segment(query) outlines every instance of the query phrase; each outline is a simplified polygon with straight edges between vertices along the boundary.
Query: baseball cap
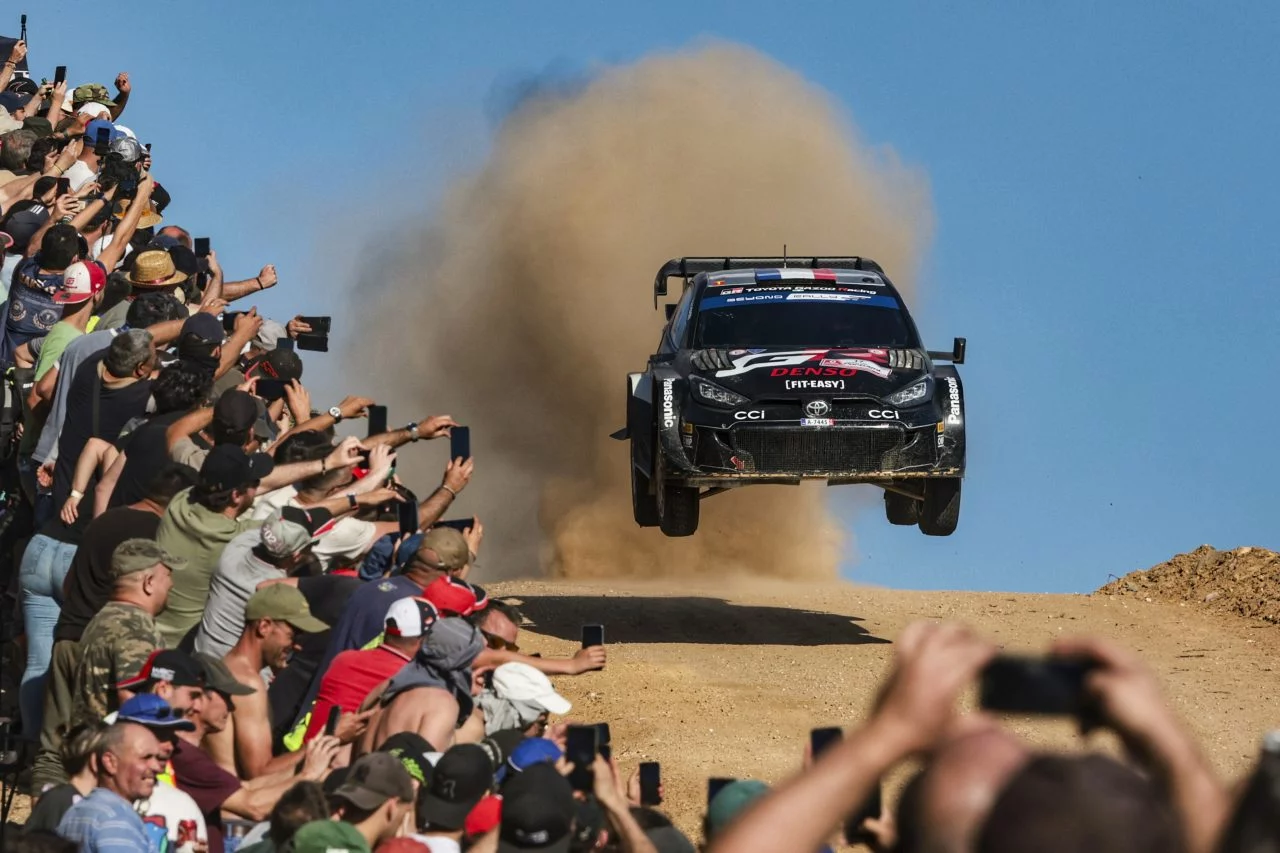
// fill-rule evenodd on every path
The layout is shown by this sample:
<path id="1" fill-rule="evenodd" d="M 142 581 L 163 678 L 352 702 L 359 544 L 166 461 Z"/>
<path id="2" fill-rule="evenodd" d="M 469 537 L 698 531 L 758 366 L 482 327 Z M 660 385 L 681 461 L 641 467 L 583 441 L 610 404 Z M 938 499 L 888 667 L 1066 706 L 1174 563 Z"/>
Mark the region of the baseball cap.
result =
<path id="1" fill-rule="evenodd" d="M 116 722 L 131 722 L 151 728 L 192 731 L 196 728 L 195 724 L 174 711 L 166 701 L 157 695 L 149 693 L 140 693 L 123 702 L 117 713 Z"/>
<path id="2" fill-rule="evenodd" d="M 221 322 L 213 315 L 203 312 L 199 312 L 190 316 L 182 325 L 180 337 L 193 336 L 203 342 L 217 344 L 223 343 L 225 339 L 225 333 Z"/>
<path id="3" fill-rule="evenodd" d="M 31 116 L 23 119 L 22 129 L 34 132 L 38 138 L 42 138 L 52 136 L 54 131 L 53 126 L 46 117 L 40 116 Z"/>
<path id="4" fill-rule="evenodd" d="M 223 392 L 214 405 L 213 418 L 226 432 L 242 432 L 250 428 L 259 416 L 256 399 L 246 391 L 234 388 Z"/>
<path id="5" fill-rule="evenodd" d="M 8 90 L 0 94 L 0 107 L 6 111 L 12 113 L 25 107 L 30 100 L 32 96 Z"/>
<path id="6" fill-rule="evenodd" d="M 568 713 L 572 707 L 571 703 L 556 691 L 548 677 L 531 665 L 520 662 L 508 662 L 497 667 L 492 676 L 493 691 L 505 699 L 532 703 L 538 705 L 548 712 L 563 715 Z"/>
<path id="7" fill-rule="evenodd" d="M 605 815 L 594 797 L 575 801 L 575 815 L 572 831 L 571 850 L 594 850 L 601 831 L 605 825 Z"/>
<path id="8" fill-rule="evenodd" d="M 170 554 L 159 546 L 154 540 L 141 538 L 132 538 L 124 541 L 116 547 L 112 554 L 111 563 L 112 575 L 115 580 L 134 573 L 147 570 L 158 564 L 163 564 L 171 570 L 180 570 L 187 565 L 187 560 Z"/>
<path id="9" fill-rule="evenodd" d="M 213 447 L 209 452 L 200 470 L 201 483 L 212 490 L 225 491 L 245 488 L 258 482 L 271 473 L 275 464 L 270 456 L 264 453 L 247 454 L 240 446 L 221 444 Z"/>
<path id="10" fill-rule="evenodd" d="M 119 156 L 124 163 L 135 163 L 142 159 L 143 153 L 142 147 L 136 140 L 126 133 L 124 128 L 116 125 L 116 129 L 121 135 L 109 144 L 109 151 Z"/>
<path id="11" fill-rule="evenodd" d="M 490 794 L 482 798 L 467 816 L 464 825 L 465 834 L 472 837 L 484 835 L 491 831 L 499 825 L 501 819 L 502 799 L 500 795 Z"/>
<path id="12" fill-rule="evenodd" d="M 433 769 L 433 762 L 429 756 L 435 752 L 434 748 L 426 739 L 416 732 L 404 731 L 392 735 L 383 742 L 378 751 L 390 754 L 398 760 L 411 777 L 424 784 L 429 782 Z"/>
<path id="13" fill-rule="evenodd" d="M 344 783 L 334 792 L 334 796 L 344 799 L 362 810 L 370 811 L 379 807 L 392 798 L 411 803 L 415 797 L 411 776 L 397 758 L 385 752 L 374 752 L 363 756 L 353 763 Z"/>
<path id="14" fill-rule="evenodd" d="M 110 110 L 107 106 L 94 102 L 89 102 L 81 106 L 76 112 L 78 114 L 90 115 L 93 119 L 102 119 L 109 120 L 111 116 Z"/>
<path id="15" fill-rule="evenodd" d="M 544 763 L 555 764 L 563 757 L 564 753 L 556 743 L 546 738 L 528 738 L 518 745 L 511 754 L 507 761 L 509 767 L 516 772 L 522 772 L 537 764 Z"/>
<path id="16" fill-rule="evenodd" d="M 94 119 L 88 123 L 85 129 L 85 133 L 86 145 L 95 145 L 99 131 L 104 130 L 108 131 L 108 142 L 111 142 L 122 136 L 111 122 L 103 119 Z"/>
<path id="17" fill-rule="evenodd" d="M 177 649 L 161 649 L 152 652 L 137 675 L 119 682 L 118 687 L 129 688 L 138 687 L 154 681 L 164 681 L 180 687 L 202 687 L 205 683 L 204 671 L 198 662 L 187 653 Z"/>
<path id="18" fill-rule="evenodd" d="M 193 658 L 202 668 L 204 675 L 206 687 L 220 693 L 225 697 L 250 695 L 254 692 L 253 688 L 243 684 L 234 677 L 221 659 L 206 653 L 194 653 Z"/>
<path id="19" fill-rule="evenodd" d="M 104 268 L 95 261 L 78 261 L 67 268 L 63 275 L 63 287 L 54 292 L 52 299 L 56 304 L 79 304 L 87 301 L 105 288 L 107 277 Z"/>
<path id="20" fill-rule="evenodd" d="M 432 603 L 440 613 L 447 615 L 467 616 L 476 611 L 476 595 L 470 584 L 447 575 L 436 578 L 424 590 L 423 597 Z"/>
<path id="21" fill-rule="evenodd" d="M 279 322 L 269 319 L 265 319 L 252 343 L 263 350 L 275 350 L 279 341 L 288 336 L 286 327 Z"/>
<path id="22" fill-rule="evenodd" d="M 487 753 L 495 769 L 495 779 L 501 781 L 505 776 L 508 770 L 508 758 L 513 752 L 525 739 L 524 733 L 518 729 L 503 729 L 495 732 L 481 740 L 479 744 Z"/>
<path id="23" fill-rule="evenodd" d="M 25 250 L 35 233 L 41 229 L 49 218 L 50 214 L 48 209 L 42 205 L 37 207 L 28 208 L 12 214 L 9 218 L 7 229 L 20 251 Z"/>
<path id="24" fill-rule="evenodd" d="M 749 779 L 735 781 L 723 787 L 709 803 L 706 817 L 709 835 L 722 831 L 753 802 L 768 793 L 770 789 L 766 783 Z"/>
<path id="25" fill-rule="evenodd" d="M 113 107 L 117 105 L 110 97 L 107 87 L 100 83 L 89 83 L 77 87 L 73 90 L 71 98 L 73 103 L 95 102 L 108 107 Z"/>
<path id="26" fill-rule="evenodd" d="M 427 599 L 415 596 L 398 599 L 389 607 L 385 621 L 385 633 L 389 636 L 410 638 L 425 636 L 438 617 L 437 609 Z"/>
<path id="27" fill-rule="evenodd" d="M 40 86 L 31 77 L 24 77 L 14 76 L 6 87 L 5 91 L 10 92 L 16 92 L 30 96 L 34 96 L 39 90 Z"/>
<path id="28" fill-rule="evenodd" d="M 303 372 L 303 366 L 300 358 L 295 351 L 276 347 L 266 352 L 259 357 L 246 372 L 246 377 L 259 376 L 280 379 L 286 381 L 296 379 L 300 380 Z"/>
<path id="29" fill-rule="evenodd" d="M 367 853 L 369 847 L 362 834 L 351 824 L 341 821 L 326 819 L 321 819 L 302 825 L 294 835 L 291 846 L 294 853 Z"/>
<path id="30" fill-rule="evenodd" d="M 572 839 L 572 829 L 576 809 L 570 782 L 551 765 L 538 764 L 515 776 L 504 786 L 502 816 L 498 853 L 535 850 L 551 853 L 568 853 Z"/>
<path id="31" fill-rule="evenodd" d="M 328 630 L 328 625 L 311 614 L 306 598 L 295 586 L 283 583 L 276 583 L 258 590 L 249 598 L 245 610 L 245 621 L 250 622 L 265 618 L 288 623 L 297 630 L 306 633 L 320 633 Z"/>
<path id="32" fill-rule="evenodd" d="M 444 753 L 434 767 L 427 793 L 419 801 L 419 819 L 426 822 L 432 829 L 455 830 L 463 828 L 468 814 L 492 787 L 494 769 L 486 752 L 476 744 L 461 744 L 454 746 Z"/>
<path id="33" fill-rule="evenodd" d="M 460 532 L 450 527 L 433 527 L 422 536 L 415 557 L 416 561 L 434 569 L 449 571 L 463 569 L 470 561 L 470 552 L 467 542 Z"/>
<path id="34" fill-rule="evenodd" d="M 697 853 L 696 849 L 690 840 L 678 829 L 674 826 L 664 826 L 646 830 L 646 835 L 659 853 Z"/>
<path id="35" fill-rule="evenodd" d="M 305 509 L 287 505 L 281 508 L 280 515 L 271 518 L 262 526 L 262 542 L 268 553 L 275 557 L 285 557 L 298 553 L 333 529 L 337 522 L 329 511 L 322 508 Z"/>

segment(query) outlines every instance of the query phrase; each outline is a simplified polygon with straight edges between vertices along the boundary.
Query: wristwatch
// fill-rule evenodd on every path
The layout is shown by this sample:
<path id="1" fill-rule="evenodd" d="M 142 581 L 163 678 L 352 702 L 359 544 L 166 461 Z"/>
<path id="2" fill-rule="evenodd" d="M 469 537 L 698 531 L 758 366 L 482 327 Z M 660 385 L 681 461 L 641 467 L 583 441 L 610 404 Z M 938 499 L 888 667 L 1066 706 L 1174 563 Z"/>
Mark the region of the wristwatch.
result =
<path id="1" fill-rule="evenodd" d="M 334 420 L 337 423 L 343 420 L 343 414 L 341 409 L 337 406 L 333 406 L 328 409 L 328 413 Z"/>
<path id="2" fill-rule="evenodd" d="M 410 441 L 414 442 L 418 441 L 420 437 L 419 432 L 419 425 L 415 422 L 410 422 L 405 428 L 410 434 Z"/>

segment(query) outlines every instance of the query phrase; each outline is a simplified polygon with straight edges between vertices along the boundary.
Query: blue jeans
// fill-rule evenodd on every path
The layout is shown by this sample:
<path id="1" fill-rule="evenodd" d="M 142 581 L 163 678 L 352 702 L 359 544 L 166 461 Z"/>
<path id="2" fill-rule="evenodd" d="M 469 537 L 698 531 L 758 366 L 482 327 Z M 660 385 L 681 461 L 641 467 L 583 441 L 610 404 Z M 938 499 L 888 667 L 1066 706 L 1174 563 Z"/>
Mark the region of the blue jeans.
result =
<path id="1" fill-rule="evenodd" d="M 63 582 L 76 552 L 76 545 L 62 542 L 43 535 L 35 535 L 28 544 L 22 558 L 19 577 L 22 608 L 27 645 L 27 658 L 19 692 L 23 736 L 30 740 L 38 740 L 41 727 L 46 676 L 52 653 L 54 629 L 61 611 Z"/>

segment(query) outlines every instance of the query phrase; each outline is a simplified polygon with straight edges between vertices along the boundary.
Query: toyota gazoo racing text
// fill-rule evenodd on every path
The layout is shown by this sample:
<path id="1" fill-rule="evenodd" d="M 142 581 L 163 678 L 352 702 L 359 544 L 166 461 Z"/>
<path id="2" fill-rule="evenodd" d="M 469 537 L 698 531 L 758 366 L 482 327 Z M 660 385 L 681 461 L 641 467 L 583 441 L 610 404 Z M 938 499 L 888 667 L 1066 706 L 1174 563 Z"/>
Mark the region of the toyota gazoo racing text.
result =
<path id="1" fill-rule="evenodd" d="M 697 531 L 700 500 L 734 487 L 758 483 L 796 484 L 807 478 L 832 484 L 869 483 L 883 487 L 887 519 L 893 524 L 916 525 L 927 535 L 949 535 L 957 527 L 965 454 L 963 390 L 955 364 L 964 363 L 965 339 L 956 338 L 951 352 L 926 351 L 900 295 L 875 261 L 854 257 L 784 258 L 718 258 L 678 258 L 665 263 L 655 281 L 654 300 L 666 295 L 668 278 L 683 278 L 684 290 L 677 303 L 667 305 L 667 325 L 645 371 L 628 375 L 627 425 L 613 437 L 630 440 L 633 515 L 640 526 L 658 526 L 668 536 L 687 536 Z"/>

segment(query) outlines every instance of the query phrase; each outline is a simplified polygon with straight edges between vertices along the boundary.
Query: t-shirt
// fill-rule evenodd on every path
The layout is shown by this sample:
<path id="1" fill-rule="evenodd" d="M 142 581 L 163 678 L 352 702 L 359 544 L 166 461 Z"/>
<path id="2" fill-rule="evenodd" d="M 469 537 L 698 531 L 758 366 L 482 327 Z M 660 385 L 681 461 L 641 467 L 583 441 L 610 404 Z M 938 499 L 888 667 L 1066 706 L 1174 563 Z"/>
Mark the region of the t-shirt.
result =
<path id="1" fill-rule="evenodd" d="M 376 524 L 347 516 L 340 519 L 317 541 L 312 550 L 324 573 L 356 563 L 373 544 L 377 537 Z M 302 507 L 297 498 L 297 490 L 291 485 L 272 491 L 257 499 L 248 515 L 264 521 L 278 514 L 283 506 Z"/>
<path id="2" fill-rule="evenodd" d="M 245 609 L 258 584 L 264 581 L 285 578 L 288 573 L 260 559 L 252 550 L 262 542 L 261 532 L 259 528 L 243 532 L 228 543 L 221 556 L 217 569 L 211 579 L 209 596 L 195 641 L 195 650 L 221 658 L 226 655 L 242 635 L 245 624 Z"/>
<path id="3" fill-rule="evenodd" d="M 168 506 L 157 531 L 156 540 L 168 553 L 187 559 L 187 565 L 173 574 L 173 584 L 166 608 L 157 620 L 168 647 L 176 647 L 189 631 L 199 623 L 209 598 L 210 582 L 225 546 L 238 535 L 247 530 L 260 528 L 263 522 L 244 516 L 235 520 L 191 501 L 191 490 L 187 489 L 175 496 Z"/>
<path id="4" fill-rule="evenodd" d="M 322 678 L 305 740 L 309 740 L 323 733 L 332 706 L 340 706 L 344 712 L 355 712 L 377 685 L 399 672 L 412 658 L 389 646 L 381 645 L 373 649 L 343 651 L 335 657 Z"/>
<path id="5" fill-rule="evenodd" d="M 461 849 L 460 843 L 452 838 L 437 835 L 411 834 L 408 837 L 425 845 L 433 853 L 460 853 Z"/>
<path id="6" fill-rule="evenodd" d="M 53 301 L 53 294 L 63 286 L 63 272 L 40 272 L 39 253 L 19 265 L 15 272 L 8 299 L 8 310 L 5 320 L 3 341 L 0 345 L 0 361 L 10 362 L 17 348 L 30 340 L 47 335 L 62 316 L 62 306 Z"/>
<path id="7" fill-rule="evenodd" d="M 55 640 L 80 640 L 85 628 L 109 599 L 112 591 L 111 557 L 117 545 L 130 538 L 154 539 L 160 522 L 159 516 L 149 511 L 122 507 L 108 510 L 88 524 L 67 573 L 67 595 L 54 631 Z"/>
<path id="8" fill-rule="evenodd" d="M 146 821 L 157 823 L 163 827 L 170 842 L 176 842 L 178 838 L 179 826 L 182 821 L 191 820 L 196 823 L 196 839 L 206 839 L 208 835 L 205 817 L 199 807 L 191 796 L 168 783 L 157 781 L 151 797 L 137 803 Z"/>
<path id="9" fill-rule="evenodd" d="M 44 338 L 39 351 L 34 374 L 34 381 L 38 382 L 55 364 L 68 344 L 83 333 L 75 324 L 60 320 Z M 33 410 L 27 409 L 24 420 L 24 430 L 20 445 L 20 454 L 26 456 L 33 452 L 37 444 L 47 416 L 47 407 L 37 414 Z"/>
<path id="10" fill-rule="evenodd" d="M 82 796 L 72 783 L 64 783 L 48 790 L 40 797 L 24 825 L 24 831 L 41 830 L 55 832 L 64 815 Z"/>
<path id="11" fill-rule="evenodd" d="M 67 400 L 74 377 L 79 368 L 88 358 L 107 348 L 118 332 L 114 330 L 97 331 L 77 337 L 67 345 L 57 362 L 59 373 L 52 404 L 33 457 L 38 462 L 46 462 L 56 458 L 58 445 L 66 413 Z"/>
<path id="12" fill-rule="evenodd" d="M 178 788 L 192 798 L 204 816 L 207 828 L 209 853 L 223 853 L 224 849 L 222 822 L 220 811 L 222 804 L 242 787 L 239 779 L 219 766 L 210 756 L 197 746 L 180 739 L 171 757 Z"/>
<path id="13" fill-rule="evenodd" d="M 80 853 L 154 853 L 157 849 L 145 830 L 142 819 L 134 810 L 131 804 L 117 794 L 105 788 L 98 787 L 70 808 L 59 824 L 56 834 L 80 845 Z"/>
<path id="14" fill-rule="evenodd" d="M 145 498 L 152 480 L 170 462 L 166 444 L 166 430 L 174 422 L 183 416 L 185 412 L 172 412 L 161 415 L 156 415 L 121 439 L 116 445 L 127 457 L 109 501 L 110 507 L 132 504 Z"/>
<path id="15" fill-rule="evenodd" d="M 163 646 L 161 634 L 150 614 L 138 607 L 124 602 L 109 601 L 85 627 L 80 640 L 80 656 L 72 686 L 72 724 L 100 720 L 118 707 L 116 684 L 138 675 L 151 652 Z"/>
<path id="16" fill-rule="evenodd" d="M 101 314 L 99 319 L 98 328 L 106 330 L 114 330 L 122 328 L 126 323 L 131 301 L 125 298 Z"/>
<path id="17" fill-rule="evenodd" d="M 64 175 L 70 182 L 71 191 L 75 191 L 94 178 L 96 173 L 83 161 L 77 159 L 64 173 Z"/>

